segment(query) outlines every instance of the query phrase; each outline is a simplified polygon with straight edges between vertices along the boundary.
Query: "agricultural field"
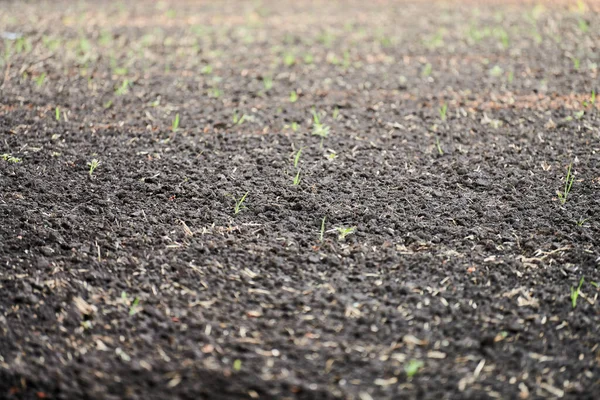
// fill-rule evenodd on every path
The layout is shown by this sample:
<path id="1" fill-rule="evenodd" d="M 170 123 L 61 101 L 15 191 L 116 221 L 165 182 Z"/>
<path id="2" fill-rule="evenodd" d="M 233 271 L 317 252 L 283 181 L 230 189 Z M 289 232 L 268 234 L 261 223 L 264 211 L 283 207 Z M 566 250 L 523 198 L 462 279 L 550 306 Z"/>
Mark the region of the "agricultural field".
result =
<path id="1" fill-rule="evenodd" d="M 592 399 L 600 397 L 600 177 L 600 1 L 400 1 L 385 0 L 243 1 L 64 1 L 0 1 L 0 399 L 532 399 L 545 398 Z"/>

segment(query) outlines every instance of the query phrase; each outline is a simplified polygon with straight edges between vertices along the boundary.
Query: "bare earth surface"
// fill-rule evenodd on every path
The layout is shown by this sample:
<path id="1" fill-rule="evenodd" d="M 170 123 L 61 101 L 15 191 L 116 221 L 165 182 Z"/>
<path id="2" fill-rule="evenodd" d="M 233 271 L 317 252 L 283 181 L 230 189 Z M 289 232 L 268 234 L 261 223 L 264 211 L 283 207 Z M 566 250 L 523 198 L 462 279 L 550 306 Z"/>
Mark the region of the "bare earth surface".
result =
<path id="1" fill-rule="evenodd" d="M 0 15 L 0 399 L 477 399 L 598 398 L 600 391 L 600 113 L 599 109 L 600 3 L 592 2 L 261 1 L 39 2 L 1 1 Z"/>

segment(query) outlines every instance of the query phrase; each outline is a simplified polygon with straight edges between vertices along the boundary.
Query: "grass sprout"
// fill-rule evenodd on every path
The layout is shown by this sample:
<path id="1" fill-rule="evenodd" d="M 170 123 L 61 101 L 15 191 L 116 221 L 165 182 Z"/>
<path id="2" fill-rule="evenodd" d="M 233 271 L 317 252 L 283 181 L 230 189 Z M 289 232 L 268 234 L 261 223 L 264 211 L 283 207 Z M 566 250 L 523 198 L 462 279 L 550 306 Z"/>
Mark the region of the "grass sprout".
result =
<path id="1" fill-rule="evenodd" d="M 298 95 L 296 91 L 291 91 L 290 94 L 289 100 L 291 103 L 295 103 L 298 99 Z"/>
<path id="2" fill-rule="evenodd" d="M 574 176 L 572 173 L 572 163 L 570 163 L 568 168 L 567 175 L 565 179 L 565 184 L 564 188 L 562 192 L 557 192 L 560 202 L 560 203 L 564 205 L 571 190 L 574 180 Z"/>
<path id="3" fill-rule="evenodd" d="M 242 209 L 246 208 L 243 204 L 247 197 L 249 193 L 250 192 L 246 192 L 239 200 L 235 200 L 234 213 L 234 215 L 237 215 Z"/>
<path id="4" fill-rule="evenodd" d="M 89 166 L 89 173 L 90 177 L 92 176 L 94 172 L 100 164 L 100 161 L 96 159 L 92 159 L 91 161 L 86 164 Z"/>
<path id="5" fill-rule="evenodd" d="M 44 83 L 46 77 L 46 73 L 44 72 L 35 79 L 35 82 L 37 87 L 41 87 Z"/>
<path id="6" fill-rule="evenodd" d="M 439 112 L 439 114 L 442 121 L 446 121 L 447 117 L 447 113 L 448 107 L 446 103 L 445 103 L 440 107 Z"/>
<path id="7" fill-rule="evenodd" d="M 246 114 L 242 114 L 240 117 L 237 112 L 234 112 L 232 119 L 235 126 L 236 125 L 241 125 L 246 119 L 247 118 Z"/>
<path id="8" fill-rule="evenodd" d="M 349 235 L 354 233 L 356 228 L 356 227 L 352 226 L 354 227 L 337 227 L 336 229 L 338 232 L 338 240 L 345 240 L 345 238 Z"/>
<path id="9" fill-rule="evenodd" d="M 1 154 L 0 157 L 1 158 L 5 161 L 9 162 L 10 163 L 18 163 L 22 162 L 22 159 L 20 158 L 14 157 L 9 154 L 3 153 L 5 154 Z"/>
<path id="10" fill-rule="evenodd" d="M 128 79 L 124 79 L 120 87 L 119 87 L 115 90 L 115 94 L 119 96 L 121 96 L 127 94 L 129 91 L 130 83 Z"/>
<path id="11" fill-rule="evenodd" d="M 408 378 L 411 378 L 416 375 L 419 371 L 424 365 L 423 361 L 413 359 L 403 366 L 406 374 Z"/>
<path id="12" fill-rule="evenodd" d="M 298 170 L 296 175 L 295 176 L 293 180 L 293 185 L 297 186 L 298 184 L 299 186 L 300 180 L 300 170 Z"/>
<path id="13" fill-rule="evenodd" d="M 173 133 L 174 133 L 179 129 L 180 117 L 179 113 L 177 113 L 173 121 L 172 122 L 172 126 L 171 128 Z"/>
<path id="14" fill-rule="evenodd" d="M 330 132 L 330 128 L 329 126 L 322 123 L 321 122 L 319 117 L 316 111 L 313 108 L 312 112 L 313 116 L 313 124 L 312 135 L 321 137 L 321 148 L 323 145 L 323 140 L 328 136 Z"/>
<path id="15" fill-rule="evenodd" d="M 300 148 L 296 153 L 294 157 L 294 168 L 297 168 L 301 155 L 302 151 L 302 148 Z"/>
<path id="16" fill-rule="evenodd" d="M 263 81 L 264 91 L 267 92 L 272 89 L 273 85 L 273 79 L 270 77 L 266 77 L 263 77 Z"/>
<path id="17" fill-rule="evenodd" d="M 139 299 L 137 296 L 132 303 L 129 310 L 129 315 L 132 316 L 138 312 L 139 310 Z"/>
<path id="18" fill-rule="evenodd" d="M 439 137 L 436 137 L 436 147 L 439 155 L 442 156 L 444 155 L 444 153 L 441 147 L 441 146 L 440 142 Z"/>
<path id="19" fill-rule="evenodd" d="M 323 217 L 321 221 L 321 226 L 319 240 L 320 238 L 320 242 L 323 242 L 324 238 L 325 228 L 326 217 Z"/>
<path id="20" fill-rule="evenodd" d="M 573 287 L 573 285 L 570 289 L 571 294 L 570 295 L 571 300 L 572 308 L 575 309 L 577 305 L 577 300 L 580 294 L 581 289 L 584 283 L 584 277 L 581 277 L 581 278 L 577 287 L 577 288 Z"/>

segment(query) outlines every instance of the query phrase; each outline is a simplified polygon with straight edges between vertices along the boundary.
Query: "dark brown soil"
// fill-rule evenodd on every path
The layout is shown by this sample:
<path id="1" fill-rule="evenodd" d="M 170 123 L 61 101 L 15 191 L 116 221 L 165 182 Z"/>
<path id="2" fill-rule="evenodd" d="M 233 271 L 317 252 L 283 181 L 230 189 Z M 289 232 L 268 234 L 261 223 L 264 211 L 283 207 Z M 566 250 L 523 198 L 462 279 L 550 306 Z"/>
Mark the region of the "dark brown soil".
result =
<path id="1" fill-rule="evenodd" d="M 523 3 L 392 1 L 237 1 L 187 2 L 0 2 L 0 319 L 0 399 L 233 399 L 552 398 L 593 399 L 600 391 L 600 272 L 600 112 L 591 91 L 599 92 L 600 3 L 592 2 Z M 560 198 L 571 163 L 574 180 L 565 202 Z M 328 137 L 315 136 L 314 110 Z M 237 214 L 234 205 L 248 193 Z"/>

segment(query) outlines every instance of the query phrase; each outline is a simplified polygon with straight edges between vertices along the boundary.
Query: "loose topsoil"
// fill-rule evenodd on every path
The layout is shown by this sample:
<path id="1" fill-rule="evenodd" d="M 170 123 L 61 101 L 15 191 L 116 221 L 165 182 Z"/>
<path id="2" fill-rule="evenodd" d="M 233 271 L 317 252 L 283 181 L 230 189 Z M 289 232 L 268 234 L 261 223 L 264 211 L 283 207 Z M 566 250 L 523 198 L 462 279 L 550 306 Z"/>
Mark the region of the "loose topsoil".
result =
<path id="1" fill-rule="evenodd" d="M 0 6 L 0 399 L 239 399 L 556 398 L 593 399 L 600 393 L 600 272 L 600 151 L 599 84 L 600 3 L 570 2 L 278 1 L 21 2 L 4 0 Z"/>

